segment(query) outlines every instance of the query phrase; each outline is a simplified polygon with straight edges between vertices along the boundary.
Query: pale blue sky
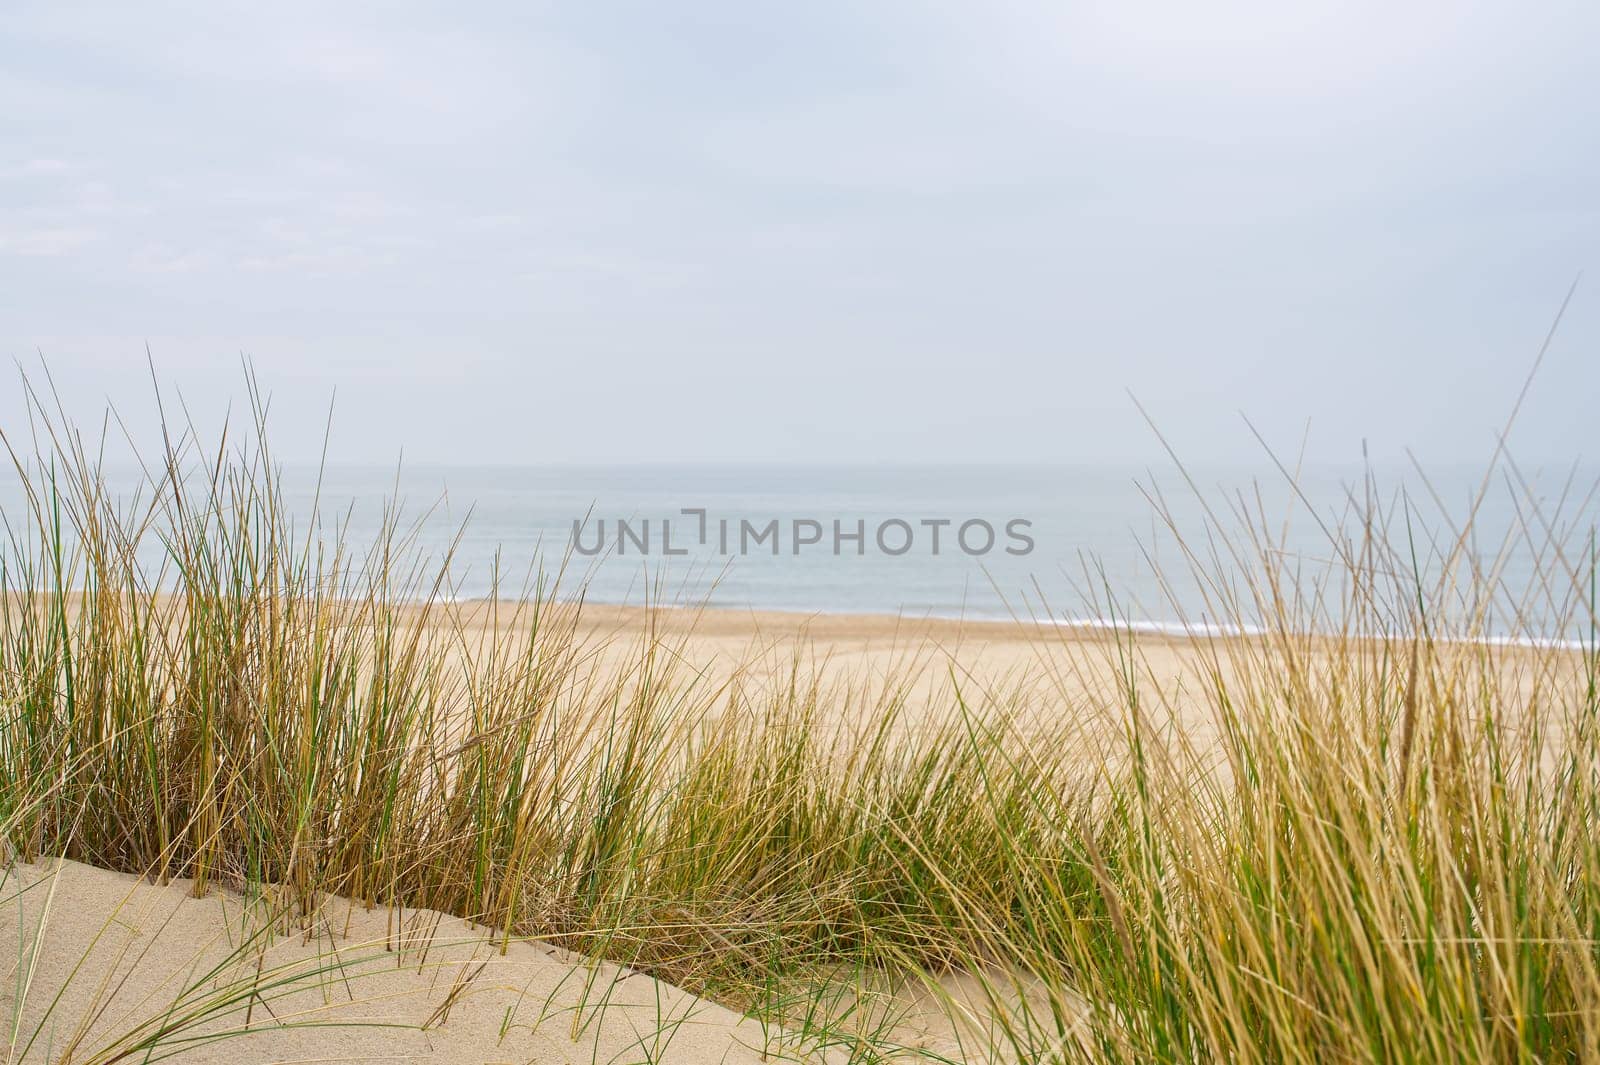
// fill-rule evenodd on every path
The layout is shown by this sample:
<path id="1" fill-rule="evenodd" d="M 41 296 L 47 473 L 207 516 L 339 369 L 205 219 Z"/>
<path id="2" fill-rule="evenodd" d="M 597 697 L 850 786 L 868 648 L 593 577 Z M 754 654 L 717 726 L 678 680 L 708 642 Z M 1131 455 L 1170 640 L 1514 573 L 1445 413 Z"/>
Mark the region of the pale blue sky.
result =
<path id="1" fill-rule="evenodd" d="M 1366 437 L 1381 456 L 1408 444 L 1434 462 L 1483 456 L 1568 285 L 1600 248 L 1600 65 L 1593 62 L 1600 8 L 1584 3 L 874 3 L 593 3 L 564 4 L 7 4 L 0 37 L 0 354 L 32 362 L 41 350 L 70 401 L 87 418 L 109 394 L 138 422 L 147 405 L 143 348 L 198 412 L 220 412 L 246 352 L 275 396 L 279 454 L 313 455 L 329 395 L 338 388 L 334 455 L 355 460 L 539 462 L 742 459 L 791 461 L 1150 460 L 1157 450 L 1125 394 L 1133 389 L 1187 455 L 1210 461 L 1255 453 L 1239 410 L 1288 447 L 1309 418 L 1318 455 L 1352 458 Z M 1599 393 L 1600 275 L 1581 288 L 1513 445 L 1536 460 L 1593 455 L 1587 439 Z M 16 424 L 16 389 L 2 386 L 0 419 Z"/>

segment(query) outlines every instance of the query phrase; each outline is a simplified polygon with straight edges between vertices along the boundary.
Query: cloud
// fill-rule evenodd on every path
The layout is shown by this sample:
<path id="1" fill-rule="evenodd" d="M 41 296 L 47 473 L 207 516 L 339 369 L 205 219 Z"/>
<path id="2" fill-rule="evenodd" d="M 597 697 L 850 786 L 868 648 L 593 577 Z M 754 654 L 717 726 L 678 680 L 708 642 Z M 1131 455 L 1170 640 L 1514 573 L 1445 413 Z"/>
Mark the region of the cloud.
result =
<path id="1" fill-rule="evenodd" d="M 36 229 L 0 229 L 0 255 L 6 254 L 27 257 L 63 257 L 82 251 L 100 239 L 100 234 L 92 229 L 81 227 L 45 227 Z"/>
<path id="2" fill-rule="evenodd" d="M 25 180 L 39 178 L 59 178 L 73 173 L 76 169 L 73 164 L 63 159 L 51 158 L 27 158 L 16 162 L 0 163 L 0 181 L 11 180 Z"/>

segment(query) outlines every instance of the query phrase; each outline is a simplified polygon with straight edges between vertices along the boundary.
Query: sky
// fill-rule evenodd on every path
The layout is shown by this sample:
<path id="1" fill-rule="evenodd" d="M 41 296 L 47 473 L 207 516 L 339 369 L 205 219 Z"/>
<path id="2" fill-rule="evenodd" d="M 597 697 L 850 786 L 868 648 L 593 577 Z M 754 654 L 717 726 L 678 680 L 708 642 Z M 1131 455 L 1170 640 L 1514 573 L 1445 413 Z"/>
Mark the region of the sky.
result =
<path id="1" fill-rule="evenodd" d="M 340 461 L 434 463 L 780 462 L 784 463 L 1149 462 L 1162 453 L 1134 398 L 1186 460 L 1245 461 L 1261 453 L 1247 419 L 1275 448 L 1333 461 L 1412 450 L 1426 463 L 1486 458 L 1569 286 L 1586 270 L 1513 433 L 1512 451 L 1530 461 L 1591 459 L 1600 334 L 1600 65 L 1592 62 L 1600 9 L 1585 3 L 1150 2 L 584 3 L 13 3 L 0 22 L 0 353 L 41 379 L 41 358 L 72 413 L 92 426 L 109 400 L 138 435 L 154 416 L 147 362 L 204 426 L 241 400 L 243 358 L 272 397 L 275 451 L 289 460 L 316 456 L 332 403 L 331 456 Z M 0 429 L 21 426 L 21 390 L 8 366 L 0 383 Z"/>

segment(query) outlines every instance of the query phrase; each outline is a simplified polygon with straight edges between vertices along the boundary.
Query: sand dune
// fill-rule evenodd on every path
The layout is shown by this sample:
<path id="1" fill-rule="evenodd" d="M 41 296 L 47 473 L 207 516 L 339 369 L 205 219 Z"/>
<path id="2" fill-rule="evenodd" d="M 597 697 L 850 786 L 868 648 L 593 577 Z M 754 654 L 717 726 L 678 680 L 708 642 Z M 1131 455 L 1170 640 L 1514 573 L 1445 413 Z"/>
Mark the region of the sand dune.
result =
<path id="1" fill-rule="evenodd" d="M 11 1022 L 12 1061 L 111 1060 L 129 1033 L 179 1024 L 211 1003 L 229 1005 L 167 1039 L 167 1050 L 192 1040 L 183 1062 L 584 1062 L 740 1063 L 801 1056 L 791 1036 L 639 973 L 584 959 L 542 942 L 515 939 L 503 944 L 489 931 L 432 911 L 367 910 L 344 900 L 327 900 L 311 919 L 272 920 L 268 903 L 218 889 L 196 899 L 187 880 L 158 886 L 138 878 L 53 859 L 13 867 L 3 888 L 5 937 L 24 948 L 0 990 L 0 1009 Z"/>

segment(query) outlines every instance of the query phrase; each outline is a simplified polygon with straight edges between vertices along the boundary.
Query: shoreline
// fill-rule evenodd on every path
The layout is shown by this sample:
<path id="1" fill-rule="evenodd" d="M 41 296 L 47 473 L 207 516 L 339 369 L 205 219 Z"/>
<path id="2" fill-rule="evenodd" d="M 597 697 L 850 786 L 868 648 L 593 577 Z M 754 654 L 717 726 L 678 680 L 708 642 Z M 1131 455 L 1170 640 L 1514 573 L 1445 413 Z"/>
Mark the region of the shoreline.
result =
<path id="1" fill-rule="evenodd" d="M 690 621 L 688 632 L 698 636 L 804 635 L 814 640 L 893 636 L 938 641 L 971 637 L 1010 642 L 1069 639 L 1072 643 L 1102 643 L 1132 637 L 1147 645 L 1187 647 L 1214 641 L 1252 641 L 1282 638 L 1328 642 L 1405 642 L 1417 639 L 1446 645 L 1553 651 L 1600 655 L 1600 630 L 1590 638 L 1492 634 L 1465 636 L 1450 632 L 1433 635 L 1398 632 L 1287 630 L 1254 624 L 1069 616 L 1060 617 L 898 613 L 880 610 L 816 609 L 677 602 L 628 603 L 562 596 L 543 599 L 541 609 L 578 610 L 582 628 L 600 628 L 596 621 L 606 621 L 619 628 L 641 627 L 647 617 Z M 387 603 L 402 614 L 442 609 L 457 610 L 474 623 L 491 607 L 517 609 L 535 598 L 439 595 L 422 598 L 397 596 Z M 365 604 L 365 596 L 351 594 L 331 598 L 345 604 Z M 65 593 L 70 600 L 85 594 L 82 588 Z M 173 593 L 161 592 L 155 598 L 169 600 Z"/>
<path id="2" fill-rule="evenodd" d="M 564 609 L 580 607 L 584 617 L 605 616 L 621 620 L 661 614 L 694 620 L 694 632 L 704 635 L 729 635 L 736 626 L 745 632 L 803 632 L 815 638 L 892 632 L 933 637 L 972 635 L 1009 639 L 1072 637 L 1075 641 L 1104 642 L 1123 635 L 1166 644 L 1187 645 L 1206 640 L 1259 640 L 1277 637 L 1283 632 L 1268 626 L 1092 617 L 992 617 L 838 609 L 814 610 L 706 604 L 634 604 L 558 598 L 551 605 Z M 1432 637 L 1406 633 L 1354 632 L 1346 633 L 1293 630 L 1290 636 L 1315 640 L 1377 642 L 1428 639 L 1445 644 L 1594 653 L 1600 652 L 1600 641 L 1566 638 L 1485 634 L 1467 637 L 1450 634 Z M 436 603 L 470 608 L 515 603 L 516 599 L 483 597 L 441 598 Z M 428 605 L 424 599 L 403 604 L 412 608 Z"/>

